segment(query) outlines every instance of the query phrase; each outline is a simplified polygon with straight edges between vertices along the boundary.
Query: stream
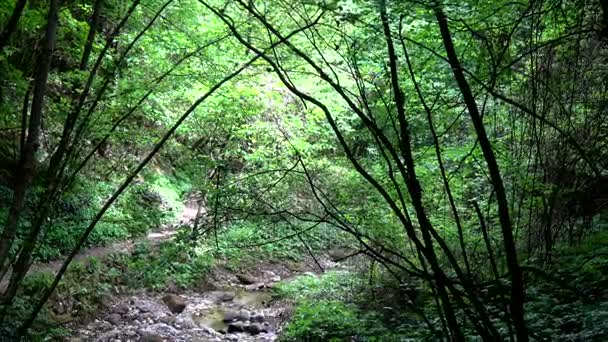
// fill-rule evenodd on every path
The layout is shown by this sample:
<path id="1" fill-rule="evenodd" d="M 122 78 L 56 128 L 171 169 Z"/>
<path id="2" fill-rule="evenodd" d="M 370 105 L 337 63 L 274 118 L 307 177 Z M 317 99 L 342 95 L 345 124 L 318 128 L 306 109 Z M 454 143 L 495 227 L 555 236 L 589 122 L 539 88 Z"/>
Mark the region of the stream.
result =
<path id="1" fill-rule="evenodd" d="M 71 327 L 73 337 L 66 340 L 70 342 L 93 341 L 115 342 L 132 341 L 158 342 L 163 341 L 276 341 L 281 331 L 281 325 L 289 315 L 290 304 L 273 297 L 272 289 L 277 283 L 302 274 L 317 275 L 307 270 L 314 270 L 314 266 L 307 263 L 299 263 L 296 268 L 288 264 L 260 264 L 252 275 L 236 274 L 221 267 L 213 271 L 203 286 L 207 289 L 189 290 L 179 294 L 167 293 L 156 294 L 143 291 L 129 296 L 114 298 L 94 320 L 86 324 L 78 324 Z M 328 260 L 323 260 L 324 267 L 331 268 L 337 265 Z"/>

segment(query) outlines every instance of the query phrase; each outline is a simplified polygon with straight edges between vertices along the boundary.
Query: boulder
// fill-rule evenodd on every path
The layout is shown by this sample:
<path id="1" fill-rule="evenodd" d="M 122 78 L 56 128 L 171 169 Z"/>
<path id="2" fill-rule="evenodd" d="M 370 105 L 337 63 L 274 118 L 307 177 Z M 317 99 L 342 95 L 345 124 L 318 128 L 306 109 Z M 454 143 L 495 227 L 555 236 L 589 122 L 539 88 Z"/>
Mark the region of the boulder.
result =
<path id="1" fill-rule="evenodd" d="M 233 322 L 235 323 L 230 323 L 228 326 L 227 332 L 230 333 L 239 332 L 243 332 L 244 330 L 244 324 L 241 322 Z"/>
<path id="2" fill-rule="evenodd" d="M 182 313 L 186 306 L 186 304 L 185 300 L 181 297 L 177 295 L 173 294 L 166 294 L 162 299 L 162 300 L 167 306 L 171 312 L 177 314 Z"/>

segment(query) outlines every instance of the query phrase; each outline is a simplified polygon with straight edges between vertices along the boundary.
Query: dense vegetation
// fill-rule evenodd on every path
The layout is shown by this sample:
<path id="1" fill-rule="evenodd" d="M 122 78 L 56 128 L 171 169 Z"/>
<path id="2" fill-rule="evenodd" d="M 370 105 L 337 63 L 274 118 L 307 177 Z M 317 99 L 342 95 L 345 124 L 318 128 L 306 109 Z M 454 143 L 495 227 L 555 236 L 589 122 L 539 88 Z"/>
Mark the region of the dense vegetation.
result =
<path id="1" fill-rule="evenodd" d="M 0 277 L 2 284 L 0 320 L 4 334 L 54 337 L 64 333 L 51 305 L 57 297 L 75 296 L 82 316 L 93 315 L 104 295 L 141 287 L 160 292 L 169 286 L 194 287 L 220 259 L 236 270 L 261 258 L 280 261 L 314 258 L 340 246 L 356 266 L 349 271 L 329 271 L 318 277 L 306 275 L 276 287 L 276 295 L 295 306 L 281 337 L 286 340 L 520 340 L 604 341 L 608 339 L 608 72 L 608 1 L 491 1 L 233 0 L 20 0 L 0 2 Z M 188 200 L 200 205 L 193 221 L 183 222 L 175 239 L 157 246 L 141 241 L 132 252 L 69 267 L 81 249 L 141 237 L 162 226 L 173 225 Z M 28 272 L 33 263 L 64 259 L 55 275 Z"/>

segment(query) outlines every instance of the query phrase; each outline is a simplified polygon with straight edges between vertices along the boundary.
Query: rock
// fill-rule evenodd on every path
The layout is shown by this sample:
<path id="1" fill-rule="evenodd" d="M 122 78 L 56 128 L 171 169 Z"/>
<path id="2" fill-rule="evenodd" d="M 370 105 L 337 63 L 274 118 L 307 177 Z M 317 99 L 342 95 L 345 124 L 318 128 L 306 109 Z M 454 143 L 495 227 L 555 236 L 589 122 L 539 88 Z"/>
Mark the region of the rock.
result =
<path id="1" fill-rule="evenodd" d="M 233 291 L 213 291 L 209 292 L 209 298 L 215 302 L 218 303 L 228 302 L 232 301 L 236 297 L 236 293 Z"/>
<path id="2" fill-rule="evenodd" d="M 248 291 L 254 291 L 262 289 L 266 287 L 267 286 L 263 283 L 252 283 L 254 284 L 245 285 L 244 288 Z"/>
<path id="3" fill-rule="evenodd" d="M 174 325 L 176 321 L 176 317 L 172 315 L 167 315 L 160 318 L 159 321 L 160 322 L 170 325 Z"/>
<path id="4" fill-rule="evenodd" d="M 128 305 L 123 303 L 124 304 L 119 304 L 117 305 L 112 309 L 113 313 L 118 313 L 116 314 L 124 315 L 128 313 L 130 309 Z"/>
<path id="5" fill-rule="evenodd" d="M 261 324 L 257 323 L 252 323 L 252 324 L 245 326 L 245 328 L 244 330 L 252 335 L 256 335 L 260 333 L 264 329 Z"/>
<path id="6" fill-rule="evenodd" d="M 243 332 L 244 330 L 244 324 L 241 322 L 233 322 L 235 323 L 230 323 L 228 326 L 227 332 L 230 333 L 239 332 Z"/>
<path id="7" fill-rule="evenodd" d="M 250 320 L 250 313 L 246 310 L 240 310 L 236 316 L 236 320 L 239 321 L 245 322 Z"/>
<path id="8" fill-rule="evenodd" d="M 222 334 L 226 334 L 228 332 L 224 329 L 220 329 L 219 331 L 218 329 L 218 333 Z"/>
<path id="9" fill-rule="evenodd" d="M 164 342 L 164 339 L 159 335 L 151 333 L 145 333 L 141 336 L 140 341 L 141 342 Z"/>
<path id="10" fill-rule="evenodd" d="M 181 297 L 177 295 L 173 294 L 166 294 L 162 299 L 172 313 L 180 314 L 185 308 L 186 304 L 185 300 Z"/>
<path id="11" fill-rule="evenodd" d="M 245 285 L 249 285 L 257 282 L 257 280 L 250 276 L 243 274 L 236 274 L 236 278 L 243 284 Z"/>
<path id="12" fill-rule="evenodd" d="M 147 313 L 152 311 L 152 308 L 150 304 L 145 302 L 146 301 L 135 301 L 135 305 L 138 310 L 143 313 Z"/>
<path id="13" fill-rule="evenodd" d="M 228 291 L 224 292 L 218 292 L 215 296 L 217 300 L 217 301 L 224 302 L 232 301 L 236 297 L 236 293 L 231 291 Z"/>
<path id="14" fill-rule="evenodd" d="M 107 321 L 114 325 L 118 325 L 120 324 L 122 320 L 122 316 L 118 313 L 113 313 L 108 316 Z"/>
<path id="15" fill-rule="evenodd" d="M 152 331 L 162 333 L 163 335 L 167 335 L 171 336 L 179 334 L 179 330 L 169 325 L 162 323 L 154 323 L 156 324 L 149 325 L 146 330 L 148 331 Z"/>
<path id="16" fill-rule="evenodd" d="M 224 313 L 223 321 L 226 322 L 232 322 L 236 320 L 237 318 L 238 312 L 234 310 L 230 309 L 227 309 Z"/>
<path id="17" fill-rule="evenodd" d="M 176 325 L 179 324 L 182 329 L 190 330 L 195 328 L 198 326 L 197 325 L 191 318 L 187 317 L 188 318 L 178 318 L 176 321 Z"/>
<path id="18" fill-rule="evenodd" d="M 265 317 L 263 313 L 257 313 L 253 315 L 252 314 L 251 321 L 253 322 L 257 322 L 261 323 L 265 321 Z"/>

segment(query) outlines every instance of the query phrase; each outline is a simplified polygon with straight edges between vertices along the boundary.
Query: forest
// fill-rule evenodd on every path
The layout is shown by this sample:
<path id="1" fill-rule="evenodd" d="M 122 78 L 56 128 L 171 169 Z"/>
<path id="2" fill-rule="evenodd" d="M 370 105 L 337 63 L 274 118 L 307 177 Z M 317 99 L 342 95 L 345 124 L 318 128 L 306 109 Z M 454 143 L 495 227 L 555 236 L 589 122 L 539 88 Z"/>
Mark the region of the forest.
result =
<path id="1" fill-rule="evenodd" d="M 172 0 L 0 0 L 0 341 L 519 341 L 608 341 L 608 0 Z"/>

